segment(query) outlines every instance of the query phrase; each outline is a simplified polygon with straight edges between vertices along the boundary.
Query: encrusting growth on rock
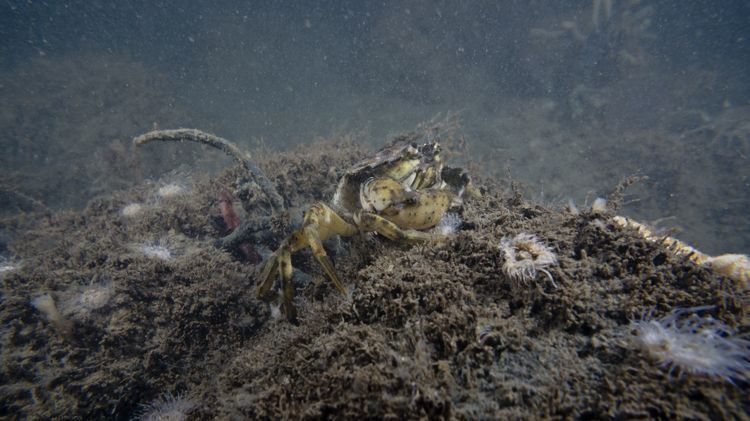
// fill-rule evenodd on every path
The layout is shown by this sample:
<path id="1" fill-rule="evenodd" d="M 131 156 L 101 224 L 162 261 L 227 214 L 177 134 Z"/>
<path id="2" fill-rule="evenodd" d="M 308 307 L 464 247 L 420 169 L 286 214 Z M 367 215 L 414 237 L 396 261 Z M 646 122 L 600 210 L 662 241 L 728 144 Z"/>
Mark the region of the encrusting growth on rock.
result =
<path id="1" fill-rule="evenodd" d="M 734 281 L 740 288 L 745 289 L 750 288 L 750 260 L 747 255 L 737 254 L 725 254 L 714 257 L 706 254 L 679 240 L 669 236 L 661 236 L 653 233 L 652 230 L 643 224 L 621 216 L 614 216 L 613 221 L 622 227 L 633 229 L 639 234 L 647 240 L 661 244 L 674 254 L 678 256 L 684 256 L 695 264 L 709 267 L 717 274 L 728 278 Z"/>

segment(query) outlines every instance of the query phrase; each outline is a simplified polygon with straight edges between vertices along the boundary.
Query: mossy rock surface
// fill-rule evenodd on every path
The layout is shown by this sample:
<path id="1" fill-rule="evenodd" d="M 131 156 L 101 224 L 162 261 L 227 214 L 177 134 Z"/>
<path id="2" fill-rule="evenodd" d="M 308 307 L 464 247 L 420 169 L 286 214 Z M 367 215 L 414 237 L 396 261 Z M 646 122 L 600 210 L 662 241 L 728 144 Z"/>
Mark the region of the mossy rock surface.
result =
<path id="1" fill-rule="evenodd" d="M 733 385 L 718 379 L 667 373 L 630 342 L 629 322 L 650 313 L 657 317 L 679 307 L 714 306 L 711 315 L 745 331 L 742 297 L 733 284 L 610 221 L 610 215 L 568 211 L 528 202 L 502 181 L 477 178 L 484 197 L 467 200 L 459 214 L 464 222 L 456 236 L 442 244 L 401 245 L 377 237 L 344 239 L 327 244 L 342 279 L 352 292 L 350 299 L 339 296 L 307 252 L 294 258 L 295 270 L 308 275 L 297 277 L 298 325 L 274 317 L 268 304 L 255 298 L 256 268 L 212 244 L 222 234 L 217 197 L 222 188 L 233 185 L 241 170 L 238 166 L 212 177 L 193 174 L 184 194 L 169 200 L 156 200 L 152 183 L 96 198 L 82 211 L 27 215 L 27 221 L 3 228 L 18 230 L 7 247 L 20 261 L 17 269 L 2 273 L 0 416 L 57 419 L 130 419 L 150 403 L 167 396 L 189 400 L 189 418 L 449 418 L 492 419 L 562 417 L 589 418 L 640 417 L 687 418 L 746 418 L 750 409 L 746 384 Z M 257 153 L 254 157 L 295 213 L 318 200 L 330 200 L 342 170 L 371 152 L 349 141 L 323 141 L 280 154 Z M 503 272 L 502 238 L 531 233 L 558 255 L 558 265 L 547 267 L 554 284 L 543 273 L 525 283 L 511 282 Z M 30 302 L 49 293 L 73 324 L 72 335 L 62 336 Z M 69 308 L 82 303 L 76 297 L 92 285 L 110 290 L 106 304 L 86 310 Z M 170 259 L 145 256 L 144 245 L 169 248 Z M 144 210 L 133 216 L 122 215 L 124 205 L 143 202 Z"/>

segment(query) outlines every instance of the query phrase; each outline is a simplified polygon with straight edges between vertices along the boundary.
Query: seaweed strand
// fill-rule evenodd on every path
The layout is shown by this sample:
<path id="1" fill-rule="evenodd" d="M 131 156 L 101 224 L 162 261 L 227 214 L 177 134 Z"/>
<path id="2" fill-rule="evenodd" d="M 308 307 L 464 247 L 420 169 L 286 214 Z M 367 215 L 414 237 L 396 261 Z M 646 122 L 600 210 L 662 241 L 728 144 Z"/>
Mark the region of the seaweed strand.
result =
<path id="1" fill-rule="evenodd" d="M 228 140 L 218 136 L 195 129 L 184 129 L 160 130 L 152 131 L 139 136 L 133 139 L 134 145 L 139 146 L 155 141 L 170 141 L 177 142 L 190 141 L 207 145 L 222 151 L 237 161 L 248 171 L 264 193 L 268 198 L 272 207 L 275 212 L 283 211 L 284 207 L 284 202 L 271 181 L 267 178 L 259 167 L 251 161 L 251 157 L 249 153 L 244 152 L 232 142 Z"/>

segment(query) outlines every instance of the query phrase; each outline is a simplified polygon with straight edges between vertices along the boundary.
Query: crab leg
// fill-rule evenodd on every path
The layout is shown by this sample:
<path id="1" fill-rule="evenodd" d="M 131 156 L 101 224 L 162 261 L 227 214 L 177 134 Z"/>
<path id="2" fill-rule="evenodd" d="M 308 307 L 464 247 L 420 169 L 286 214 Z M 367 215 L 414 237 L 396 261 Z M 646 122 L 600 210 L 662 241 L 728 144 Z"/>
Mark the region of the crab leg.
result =
<path id="1" fill-rule="evenodd" d="M 293 271 L 291 261 L 291 254 L 288 240 L 268 259 L 261 273 L 261 278 L 263 281 L 257 292 L 258 299 L 266 295 L 273 285 L 274 275 L 278 275 L 281 282 L 282 300 L 281 309 L 284 315 L 290 320 L 294 320 L 296 315 L 292 302 L 294 294 L 294 286 L 292 280 L 292 275 Z"/>
<path id="2" fill-rule="evenodd" d="M 274 274 L 280 274 L 279 267 L 280 254 L 284 247 L 283 245 L 277 251 L 268 258 L 260 274 L 260 278 L 262 282 L 257 291 L 257 296 L 259 299 L 265 296 L 272 287 L 274 279 Z"/>
<path id="3" fill-rule="evenodd" d="M 305 236 L 307 240 L 315 258 L 323 268 L 326 274 L 338 291 L 345 295 L 347 292 L 336 272 L 334 268 L 333 263 L 323 247 L 321 239 L 313 225 L 305 228 Z"/>
<path id="4" fill-rule="evenodd" d="M 439 239 L 441 235 L 410 229 L 403 229 L 394 223 L 376 214 L 367 212 L 361 212 L 355 216 L 355 220 L 362 231 L 367 232 L 376 232 L 393 241 L 421 242 Z"/>
<path id="5" fill-rule="evenodd" d="M 332 261 L 323 247 L 322 242 L 334 235 L 347 236 L 355 235 L 358 231 L 357 227 L 347 222 L 326 205 L 322 203 L 316 203 L 305 214 L 302 227 L 294 232 L 286 239 L 275 253 L 268 258 L 260 275 L 261 282 L 257 294 L 260 299 L 272 288 L 275 274 L 280 278 L 282 291 L 282 310 L 289 319 L 293 319 L 295 312 L 293 305 L 294 288 L 292 280 L 293 269 L 291 262 L 291 254 L 306 247 L 310 247 L 315 258 L 323 268 L 327 276 L 339 292 L 346 295 L 346 289 L 335 271 Z"/>
<path id="6" fill-rule="evenodd" d="M 283 248 L 280 253 L 278 265 L 279 276 L 282 281 L 282 302 L 281 307 L 282 313 L 286 316 L 288 320 L 294 320 L 296 317 L 296 311 L 293 305 L 294 289 L 294 285 L 292 279 L 292 275 L 291 254 L 287 248 Z"/>

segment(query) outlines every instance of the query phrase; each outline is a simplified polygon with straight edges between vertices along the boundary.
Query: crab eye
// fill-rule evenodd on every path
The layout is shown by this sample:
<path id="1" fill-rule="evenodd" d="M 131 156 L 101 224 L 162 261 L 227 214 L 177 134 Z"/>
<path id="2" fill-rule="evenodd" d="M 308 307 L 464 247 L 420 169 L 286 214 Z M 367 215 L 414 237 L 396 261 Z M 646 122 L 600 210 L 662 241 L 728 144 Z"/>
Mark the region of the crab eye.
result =
<path id="1" fill-rule="evenodd" d="M 440 150 L 439 144 L 435 143 L 426 143 L 420 147 L 420 151 L 423 157 L 430 159 L 435 157 L 439 154 Z"/>
<path id="2" fill-rule="evenodd" d="M 414 157 L 419 155 L 419 150 L 413 145 L 411 145 L 404 149 L 404 155 L 409 158 Z"/>

